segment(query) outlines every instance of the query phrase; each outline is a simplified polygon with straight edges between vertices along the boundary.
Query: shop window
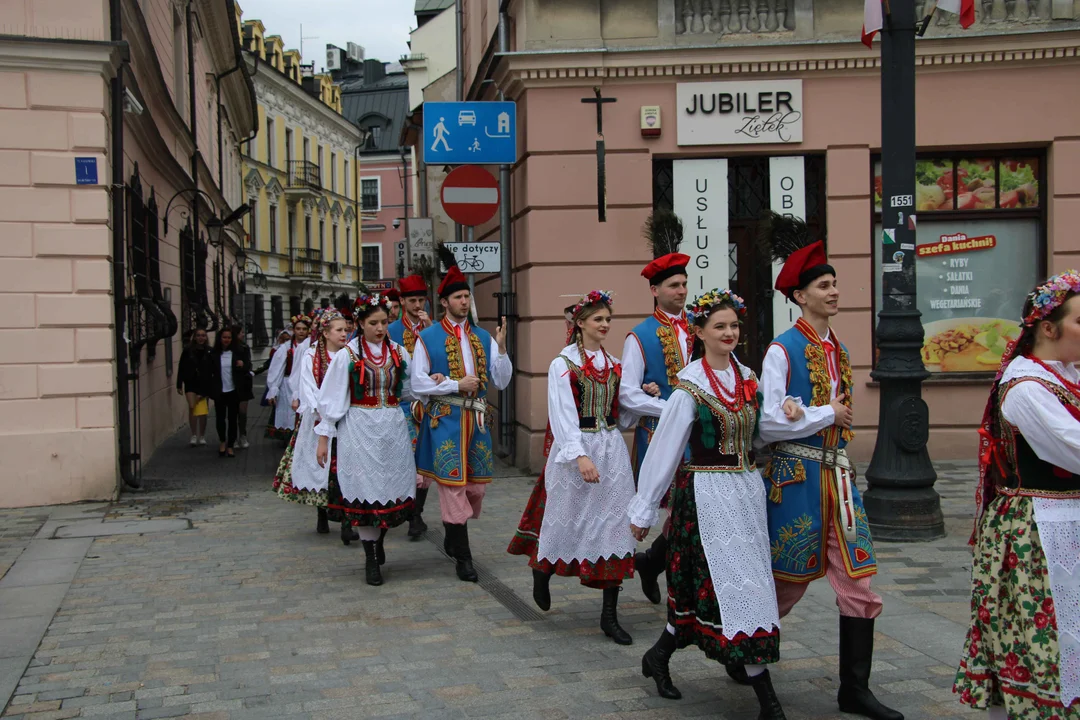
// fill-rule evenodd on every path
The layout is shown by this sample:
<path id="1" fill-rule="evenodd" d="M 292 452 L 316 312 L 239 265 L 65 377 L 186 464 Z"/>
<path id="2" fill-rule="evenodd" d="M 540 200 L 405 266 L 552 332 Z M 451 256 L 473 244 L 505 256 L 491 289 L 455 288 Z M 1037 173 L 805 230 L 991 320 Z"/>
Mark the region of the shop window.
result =
<path id="1" fill-rule="evenodd" d="M 874 246 L 886 249 L 885 263 L 901 262 L 904 253 L 914 251 L 917 286 L 917 307 L 921 313 L 924 331 L 923 360 L 929 372 L 944 374 L 994 373 L 998 368 L 1007 343 L 1019 335 L 1019 317 L 1026 295 L 1044 274 L 1045 246 L 1043 156 L 1028 152 L 955 156 L 919 156 L 916 168 L 915 214 L 917 238 L 914 248 L 882 244 L 880 160 L 874 163 Z M 875 253 L 875 309 L 881 308 L 882 254 Z"/>

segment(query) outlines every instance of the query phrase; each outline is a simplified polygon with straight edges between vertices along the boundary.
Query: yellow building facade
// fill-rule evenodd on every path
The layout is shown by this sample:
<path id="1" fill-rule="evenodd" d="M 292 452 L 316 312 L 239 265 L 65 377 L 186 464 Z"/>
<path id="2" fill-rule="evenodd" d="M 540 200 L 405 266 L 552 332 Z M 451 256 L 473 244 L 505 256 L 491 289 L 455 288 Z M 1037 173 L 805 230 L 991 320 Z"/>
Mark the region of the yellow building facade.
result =
<path id="1" fill-rule="evenodd" d="M 356 152 L 361 132 L 341 115 L 341 89 L 328 75 L 314 73 L 314 63 L 304 65 L 298 50 L 285 50 L 281 37 L 267 34 L 261 20 L 249 20 L 242 23 L 244 53 L 254 79 L 258 106 L 258 134 L 244 145 L 242 177 L 245 201 L 253 207 L 247 221 L 244 302 L 250 344 L 257 350 L 268 347 L 292 314 L 332 302 L 340 294 L 354 292 L 360 273 L 359 171 Z"/>

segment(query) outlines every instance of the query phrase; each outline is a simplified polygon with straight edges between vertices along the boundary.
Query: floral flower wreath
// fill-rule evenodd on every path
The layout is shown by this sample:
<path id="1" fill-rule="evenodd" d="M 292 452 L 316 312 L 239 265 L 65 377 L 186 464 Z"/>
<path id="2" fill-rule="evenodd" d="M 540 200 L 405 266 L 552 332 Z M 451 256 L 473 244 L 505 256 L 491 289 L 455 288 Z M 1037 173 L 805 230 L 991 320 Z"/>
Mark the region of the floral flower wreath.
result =
<path id="1" fill-rule="evenodd" d="M 392 306 L 392 302 L 390 298 L 385 295 L 378 293 L 368 295 L 364 294 L 360 295 L 356 300 L 353 307 L 353 313 L 354 319 L 359 317 L 364 311 L 368 310 L 381 309 L 389 313 Z"/>
<path id="2" fill-rule="evenodd" d="M 687 306 L 687 319 L 691 324 L 700 319 L 707 318 L 717 305 L 726 302 L 734 306 L 737 315 L 741 317 L 746 314 L 746 307 L 742 298 L 727 289 L 713 289 L 696 298 L 693 303 Z"/>
<path id="3" fill-rule="evenodd" d="M 578 302 L 567 310 L 567 319 L 569 320 L 576 316 L 585 308 L 593 305 L 604 304 L 610 308 L 613 304 L 613 295 L 612 291 L 602 290 L 594 290 L 579 298 Z"/>
<path id="4" fill-rule="evenodd" d="M 335 308 L 328 308 L 321 311 L 316 318 L 313 332 L 320 335 L 334 320 L 345 320 L 345 317 Z"/>
<path id="5" fill-rule="evenodd" d="M 1023 321 L 1024 326 L 1032 326 L 1036 322 L 1045 318 L 1063 303 L 1069 293 L 1080 293 L 1080 274 L 1075 270 L 1068 270 L 1060 274 L 1049 278 L 1046 283 L 1038 287 L 1027 297 L 1033 301 L 1033 309 Z"/>
<path id="6" fill-rule="evenodd" d="M 298 314 L 291 317 L 290 322 L 290 327 L 294 326 L 298 323 L 305 323 L 310 326 L 312 322 L 312 318 L 307 315 L 303 314 Z"/>

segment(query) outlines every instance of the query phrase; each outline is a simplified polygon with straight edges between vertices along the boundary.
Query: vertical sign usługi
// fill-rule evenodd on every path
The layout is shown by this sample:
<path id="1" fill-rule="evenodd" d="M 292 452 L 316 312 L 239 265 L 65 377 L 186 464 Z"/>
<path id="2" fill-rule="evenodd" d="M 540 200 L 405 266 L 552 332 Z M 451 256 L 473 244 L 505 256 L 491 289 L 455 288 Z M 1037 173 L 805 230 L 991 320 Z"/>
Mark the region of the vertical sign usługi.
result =
<path id="1" fill-rule="evenodd" d="M 688 269 L 688 303 L 711 288 L 727 288 L 731 284 L 729 276 L 728 181 L 727 159 L 691 159 L 673 161 L 673 210 L 683 222 L 684 236 L 681 251 L 691 257 Z"/>

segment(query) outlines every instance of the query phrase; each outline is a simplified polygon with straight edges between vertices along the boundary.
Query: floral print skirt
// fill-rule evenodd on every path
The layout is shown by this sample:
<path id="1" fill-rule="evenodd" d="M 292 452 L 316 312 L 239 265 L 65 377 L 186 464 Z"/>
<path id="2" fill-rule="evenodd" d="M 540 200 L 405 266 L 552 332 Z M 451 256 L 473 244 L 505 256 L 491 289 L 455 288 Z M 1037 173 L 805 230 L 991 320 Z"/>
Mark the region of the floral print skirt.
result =
<path id="1" fill-rule="evenodd" d="M 679 648 L 696 645 L 710 658 L 724 664 L 764 664 L 778 662 L 780 648 L 779 631 L 774 628 L 770 631 L 759 630 L 751 636 L 739 632 L 732 640 L 723 636 L 720 611 L 700 535 L 694 485 L 694 473 L 679 469 L 671 494 L 671 524 L 668 536 L 668 622 L 676 629 L 676 641 Z"/>
<path id="2" fill-rule="evenodd" d="M 1065 709 L 1059 699 L 1059 650 L 1056 618 L 1047 563 L 1037 527 L 1031 498 L 1000 496 L 992 501 L 980 523 L 979 538 L 973 555 L 971 604 L 972 618 L 954 687 L 962 703 L 980 709 L 993 705 L 1004 706 L 1010 720 L 1049 720 L 1080 717 L 1080 701 Z"/>

